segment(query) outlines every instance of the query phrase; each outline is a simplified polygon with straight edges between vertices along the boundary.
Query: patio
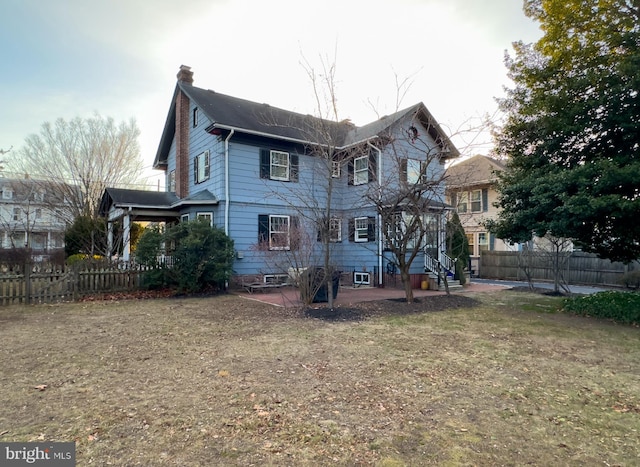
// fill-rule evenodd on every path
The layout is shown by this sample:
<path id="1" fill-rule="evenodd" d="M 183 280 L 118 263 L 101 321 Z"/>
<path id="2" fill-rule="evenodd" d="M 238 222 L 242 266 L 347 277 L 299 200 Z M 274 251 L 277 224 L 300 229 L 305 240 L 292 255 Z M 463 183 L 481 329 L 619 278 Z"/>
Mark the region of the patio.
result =
<path id="1" fill-rule="evenodd" d="M 394 288 L 360 287 L 340 286 L 334 305 L 339 306 L 346 306 L 356 303 L 389 299 L 405 298 L 404 289 Z M 293 287 L 283 287 L 276 289 L 250 293 L 243 290 L 236 290 L 234 293 L 247 299 L 283 307 L 297 307 L 302 306 L 298 289 Z M 504 290 L 505 286 L 470 282 L 462 288 L 452 289 L 451 294 L 461 294 Z M 443 291 L 414 289 L 413 293 L 415 298 L 434 296 L 447 294 Z M 323 307 L 323 302 L 311 304 L 315 307 Z"/>

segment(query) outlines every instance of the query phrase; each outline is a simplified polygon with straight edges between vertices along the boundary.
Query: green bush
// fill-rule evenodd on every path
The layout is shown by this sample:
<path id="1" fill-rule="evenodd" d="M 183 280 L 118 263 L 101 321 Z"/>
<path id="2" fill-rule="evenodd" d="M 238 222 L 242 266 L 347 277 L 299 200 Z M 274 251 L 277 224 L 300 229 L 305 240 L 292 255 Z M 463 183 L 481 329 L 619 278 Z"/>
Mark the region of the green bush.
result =
<path id="1" fill-rule="evenodd" d="M 138 263 L 155 268 L 146 272 L 143 278 L 143 286 L 147 288 L 175 287 L 182 292 L 190 293 L 223 288 L 225 284 L 231 277 L 234 254 L 233 242 L 221 229 L 213 227 L 205 220 L 185 222 L 169 227 L 164 234 L 156 229 L 146 229 L 138 242 L 136 257 Z M 166 252 L 173 260 L 172 267 L 165 267 L 158 265 L 156 259 L 161 252 L 162 243 L 173 246 L 171 250 Z"/>
<path id="2" fill-rule="evenodd" d="M 627 288 L 632 289 L 640 289 L 640 270 L 636 270 L 625 273 L 619 281 L 619 283 Z"/>
<path id="3" fill-rule="evenodd" d="M 583 316 L 589 316 L 599 318 L 610 319 L 618 323 L 640 325 L 640 293 L 632 292 L 606 291 L 590 295 L 577 297 L 571 297 L 564 300 L 562 311 Z"/>

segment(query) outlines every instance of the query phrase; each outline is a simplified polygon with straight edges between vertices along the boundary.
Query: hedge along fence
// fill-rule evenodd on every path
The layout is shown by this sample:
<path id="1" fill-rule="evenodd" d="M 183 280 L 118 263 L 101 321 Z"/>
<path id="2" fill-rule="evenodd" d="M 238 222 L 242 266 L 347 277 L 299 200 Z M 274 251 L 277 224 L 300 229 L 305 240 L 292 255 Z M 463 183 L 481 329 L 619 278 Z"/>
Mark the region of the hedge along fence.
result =
<path id="1" fill-rule="evenodd" d="M 579 252 L 572 252 L 562 269 L 562 274 L 567 283 L 591 285 L 612 286 L 620 286 L 622 277 L 630 271 L 640 271 L 640 265 L 638 261 L 626 265 L 620 262 L 612 262 L 608 260 L 599 258 L 594 254 Z M 480 278 L 488 278 L 508 280 L 527 280 L 526 276 L 520 264 L 526 259 L 518 259 L 522 252 L 492 251 L 482 251 L 480 259 L 479 274 Z M 530 274 L 533 280 L 548 281 L 553 281 L 554 275 L 551 257 L 535 253 L 528 257 Z"/>
<path id="2" fill-rule="evenodd" d="M 48 303 L 77 300 L 85 296 L 105 293 L 130 291 L 139 289 L 144 273 L 149 269 L 140 267 L 82 267 L 74 266 L 59 270 L 37 272 L 30 268 L 25 268 L 24 273 L 18 274 L 0 274 L 0 305 Z"/>

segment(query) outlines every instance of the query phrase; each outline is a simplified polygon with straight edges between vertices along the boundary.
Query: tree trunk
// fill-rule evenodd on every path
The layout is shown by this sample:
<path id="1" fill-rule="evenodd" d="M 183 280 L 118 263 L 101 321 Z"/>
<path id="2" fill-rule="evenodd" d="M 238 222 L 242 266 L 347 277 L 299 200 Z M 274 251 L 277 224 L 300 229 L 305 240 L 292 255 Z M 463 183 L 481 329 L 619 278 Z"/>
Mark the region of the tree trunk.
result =
<path id="1" fill-rule="evenodd" d="M 412 286 L 410 274 L 405 270 L 401 268 L 401 278 L 404 288 L 405 292 L 405 296 L 407 303 L 413 303 L 414 299 Z"/>

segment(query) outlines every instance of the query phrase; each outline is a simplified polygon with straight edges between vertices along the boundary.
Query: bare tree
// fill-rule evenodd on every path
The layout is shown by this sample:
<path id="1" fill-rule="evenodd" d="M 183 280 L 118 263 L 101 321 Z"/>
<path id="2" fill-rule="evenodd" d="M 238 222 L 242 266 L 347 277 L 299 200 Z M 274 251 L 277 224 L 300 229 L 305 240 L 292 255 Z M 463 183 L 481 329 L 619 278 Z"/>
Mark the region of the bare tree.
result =
<path id="1" fill-rule="evenodd" d="M 64 202 L 62 206 L 57 200 L 51 199 L 52 208 L 56 208 L 69 224 L 78 216 L 98 217 L 99 203 L 105 188 L 109 186 L 125 187 L 134 185 L 140 178 L 143 166 L 138 143 L 139 130 L 134 120 L 116 124 L 112 118 L 104 118 L 97 114 L 93 117 L 84 119 L 78 118 L 68 121 L 59 118 L 54 124 L 47 122 L 43 124 L 40 133 L 28 136 L 23 147 L 17 152 L 16 157 L 12 162 L 12 170 L 32 175 L 34 180 L 40 179 L 47 184 L 47 189 L 54 188 Z"/>

